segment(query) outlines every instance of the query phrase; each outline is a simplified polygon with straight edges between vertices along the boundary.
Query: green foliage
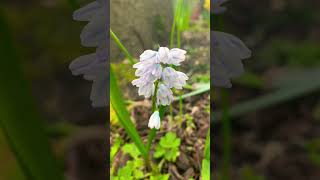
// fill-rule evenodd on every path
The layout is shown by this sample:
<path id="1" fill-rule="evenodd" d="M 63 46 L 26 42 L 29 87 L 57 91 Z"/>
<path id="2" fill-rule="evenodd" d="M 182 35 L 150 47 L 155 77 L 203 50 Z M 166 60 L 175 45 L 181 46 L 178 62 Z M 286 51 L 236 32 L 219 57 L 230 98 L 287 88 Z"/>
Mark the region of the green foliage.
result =
<path id="1" fill-rule="evenodd" d="M 50 144 L 45 131 L 44 121 L 35 107 L 31 94 L 28 82 L 24 78 L 23 72 L 20 67 L 20 62 L 13 44 L 12 43 L 10 31 L 7 22 L 0 8 L 0 57 L 1 61 L 0 72 L 0 80 L 1 84 L 0 93 L 0 126 L 13 153 L 14 153 L 22 171 L 23 171 L 26 178 L 34 180 L 60 180 L 64 179 L 62 171 L 58 165 L 54 155 L 51 149 Z"/>
<path id="2" fill-rule="evenodd" d="M 136 159 L 133 161 L 127 161 L 126 165 L 118 170 L 117 176 L 111 176 L 111 179 L 114 180 L 127 180 L 142 179 L 144 176 L 144 174 L 142 170 L 143 164 L 143 160 L 141 159 Z"/>
<path id="3" fill-rule="evenodd" d="M 247 166 L 243 168 L 241 172 L 241 176 L 242 178 L 240 179 L 251 180 L 265 180 L 265 177 L 258 175 L 257 175 L 251 167 L 250 167 Z"/>
<path id="4" fill-rule="evenodd" d="M 246 72 L 242 74 L 241 77 L 238 78 L 234 81 L 239 84 L 250 88 L 261 89 L 264 87 L 264 82 L 262 78 L 256 74 L 250 72 Z"/>
<path id="5" fill-rule="evenodd" d="M 117 83 L 113 70 L 112 65 L 110 68 L 110 101 L 118 117 L 118 119 L 120 123 L 124 128 L 126 132 L 131 138 L 145 159 L 147 158 L 147 152 L 145 147 L 132 121 L 131 120 L 129 113 L 126 108 L 125 103 L 122 97 L 121 92 L 117 84 Z"/>
<path id="6" fill-rule="evenodd" d="M 197 89 L 189 93 L 185 94 L 180 97 L 177 97 L 173 100 L 176 101 L 181 99 L 179 98 L 183 99 L 194 96 L 210 91 L 210 83 L 205 83 L 207 84 L 202 84 L 197 87 Z"/>
<path id="7" fill-rule="evenodd" d="M 320 166 L 320 138 L 316 138 L 318 139 L 314 139 L 310 141 L 306 144 L 306 148 L 308 152 L 309 158 L 315 165 Z"/>
<path id="8" fill-rule="evenodd" d="M 138 159 L 138 158 L 141 154 L 137 147 L 132 143 L 128 144 L 126 144 L 122 147 L 122 151 L 126 154 L 128 154 L 134 159 Z"/>
<path id="9" fill-rule="evenodd" d="M 210 75 L 208 74 L 202 74 L 204 75 L 199 75 L 192 77 L 192 81 L 199 83 L 210 83 Z"/>
<path id="10" fill-rule="evenodd" d="M 116 138 L 115 141 L 114 141 L 112 146 L 110 150 L 110 155 L 111 165 L 113 161 L 113 159 L 114 157 L 119 150 L 121 146 L 121 145 L 123 142 L 120 138 Z"/>
<path id="11" fill-rule="evenodd" d="M 205 159 L 202 161 L 202 165 L 201 174 L 202 180 L 210 180 L 210 160 Z"/>
<path id="12" fill-rule="evenodd" d="M 169 174 L 166 174 L 162 175 L 150 176 L 150 180 L 169 180 L 169 176 L 170 178 Z"/>
<path id="13" fill-rule="evenodd" d="M 209 129 L 207 134 L 205 146 L 204 155 L 205 156 L 202 162 L 202 166 L 201 173 L 202 180 L 209 180 L 210 178 L 210 129 Z"/>
<path id="14" fill-rule="evenodd" d="M 260 54 L 260 58 L 268 60 L 269 61 L 263 61 L 261 62 L 270 63 L 267 65 L 286 65 L 302 67 L 301 66 L 307 67 L 311 67 L 315 65 L 319 65 L 320 51 L 320 49 L 318 45 L 311 42 L 307 42 L 297 43 L 291 41 L 285 40 L 278 40 L 270 43 Z"/>
<path id="15" fill-rule="evenodd" d="M 232 106 L 229 111 L 229 117 L 232 118 L 240 116 L 250 112 L 256 111 L 265 108 L 269 107 L 295 99 L 299 97 L 307 95 L 320 89 L 320 81 L 315 81 L 312 77 L 319 77 L 320 73 L 319 69 L 307 70 L 295 73 L 294 77 L 291 73 L 291 76 L 286 78 L 280 78 L 276 80 L 275 84 L 279 86 L 279 90 L 253 99 L 248 101 L 243 102 Z M 214 121 L 222 118 L 222 112 L 216 112 L 214 115 Z"/>
<path id="16" fill-rule="evenodd" d="M 161 138 L 159 143 L 156 147 L 156 149 L 154 155 L 155 158 L 159 158 L 163 157 L 168 161 L 175 162 L 180 153 L 179 151 L 179 147 L 181 142 L 180 138 L 177 138 L 176 134 L 172 133 L 173 132 L 168 132 L 166 135 Z"/>

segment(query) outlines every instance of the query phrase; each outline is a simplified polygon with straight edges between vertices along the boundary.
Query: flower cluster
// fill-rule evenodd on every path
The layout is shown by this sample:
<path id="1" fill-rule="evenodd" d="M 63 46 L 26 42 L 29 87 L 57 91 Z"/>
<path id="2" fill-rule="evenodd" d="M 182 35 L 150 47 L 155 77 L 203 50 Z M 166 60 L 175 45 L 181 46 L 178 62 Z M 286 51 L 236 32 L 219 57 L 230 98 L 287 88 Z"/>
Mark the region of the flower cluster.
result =
<path id="1" fill-rule="evenodd" d="M 213 70 L 211 74 L 211 78 L 214 86 L 231 88 L 232 84 L 230 79 L 240 76 L 243 73 L 244 69 L 242 62 L 243 59 L 247 59 L 251 56 L 251 52 L 241 40 L 233 35 L 227 33 L 215 31 L 211 31 L 211 37 L 213 37 L 211 43 L 212 52 L 211 59 L 211 66 Z M 225 12 L 226 8 L 222 6 L 227 0 L 213 0 L 212 9 L 213 14 L 219 14 Z"/>
<path id="2" fill-rule="evenodd" d="M 90 54 L 81 56 L 76 59 L 71 63 L 69 67 L 73 74 L 74 75 L 83 75 L 85 80 L 89 80 L 93 82 L 90 98 L 94 107 L 106 106 L 109 98 L 108 94 L 109 88 L 107 88 L 108 82 L 108 74 L 106 69 L 108 65 L 107 60 L 107 42 L 108 37 L 107 33 L 109 32 L 107 28 L 107 12 L 106 10 L 107 6 L 106 1 L 102 0 L 97 0 L 75 11 L 73 15 L 73 18 L 78 21 L 89 21 L 82 31 L 80 36 L 82 45 L 88 47 L 97 47 L 95 53 Z"/>
<path id="3" fill-rule="evenodd" d="M 156 93 L 156 101 L 157 105 L 161 105 L 165 106 L 170 104 L 173 100 L 173 93 L 171 88 L 180 89 L 185 85 L 188 79 L 187 75 L 172 68 L 171 65 L 180 66 L 180 63 L 185 60 L 186 51 L 181 49 L 175 48 L 170 50 L 166 47 L 160 47 L 158 51 L 148 50 L 144 51 L 140 56 L 140 61 L 132 66 L 137 69 L 135 73 L 139 78 L 132 81 L 133 85 L 139 88 L 138 93 L 146 98 L 150 97 Z M 157 92 L 154 91 L 157 85 Z"/>

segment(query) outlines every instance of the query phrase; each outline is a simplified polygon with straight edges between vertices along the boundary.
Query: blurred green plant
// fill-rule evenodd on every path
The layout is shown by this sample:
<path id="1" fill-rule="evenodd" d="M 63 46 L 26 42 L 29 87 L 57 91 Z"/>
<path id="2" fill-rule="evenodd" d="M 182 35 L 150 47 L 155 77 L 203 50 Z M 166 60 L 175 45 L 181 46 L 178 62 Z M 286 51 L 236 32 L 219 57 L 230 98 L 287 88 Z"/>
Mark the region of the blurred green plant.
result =
<path id="1" fill-rule="evenodd" d="M 242 168 L 241 173 L 241 179 L 248 180 L 265 180 L 265 177 L 261 176 L 256 174 L 254 170 L 250 167 L 248 166 L 246 166 Z"/>
<path id="2" fill-rule="evenodd" d="M 176 40 L 176 46 L 179 48 L 181 45 L 181 34 L 183 30 L 187 30 L 190 26 L 190 19 L 192 11 L 192 1 L 190 0 L 175 0 L 174 2 L 173 0 L 174 6 L 174 17 L 171 28 L 170 39 L 170 47 L 172 48 L 175 44 L 175 38 Z M 175 36 L 176 34 L 176 38 Z"/>
<path id="3" fill-rule="evenodd" d="M 261 63 L 269 63 L 267 64 L 263 64 L 265 67 L 273 65 L 287 65 L 297 67 L 312 67 L 315 65 L 319 65 L 320 53 L 320 49 L 317 43 L 307 41 L 298 43 L 286 40 L 278 40 L 270 42 L 258 55 L 258 59 L 265 59 L 269 61 L 261 61 Z"/>
<path id="4" fill-rule="evenodd" d="M 173 132 L 168 132 L 165 136 L 161 137 L 159 144 L 157 144 L 154 155 L 155 158 L 159 158 L 163 157 L 166 160 L 171 162 L 175 162 L 180 153 L 179 149 L 181 141 L 180 138 L 177 137 L 176 134 L 172 133 Z"/>
<path id="5" fill-rule="evenodd" d="M 308 142 L 307 142 L 305 146 L 308 152 L 308 155 L 311 162 L 318 166 L 320 166 L 320 138 L 316 138 L 316 139 L 311 140 Z"/>
<path id="6" fill-rule="evenodd" d="M 56 159 L 51 149 L 50 144 L 45 132 L 44 122 L 37 111 L 33 102 L 28 83 L 25 80 L 20 66 L 20 62 L 13 44 L 12 41 L 9 27 L 1 8 L 0 11 L 0 59 L 2 59 L 0 68 L 0 80 L 1 84 L 0 93 L 0 125 L 6 137 L 6 139 L 12 151 L 15 155 L 24 174 L 26 179 L 39 180 L 47 179 L 48 180 L 62 180 L 63 178 L 62 168 L 58 166 Z"/>
<path id="7" fill-rule="evenodd" d="M 320 76 L 320 69 L 304 69 L 294 73 L 287 73 L 290 75 L 282 75 L 282 77 L 275 80 L 274 85 L 276 87 L 278 87 L 278 89 L 266 95 L 261 96 L 253 99 L 242 102 L 231 107 L 229 111 L 229 118 L 238 117 L 247 113 L 259 110 L 265 108 L 280 104 L 288 101 L 296 99 L 314 92 L 320 89 L 320 81 L 315 80 L 315 78 Z M 215 112 L 213 122 L 222 118 L 222 112 Z"/>

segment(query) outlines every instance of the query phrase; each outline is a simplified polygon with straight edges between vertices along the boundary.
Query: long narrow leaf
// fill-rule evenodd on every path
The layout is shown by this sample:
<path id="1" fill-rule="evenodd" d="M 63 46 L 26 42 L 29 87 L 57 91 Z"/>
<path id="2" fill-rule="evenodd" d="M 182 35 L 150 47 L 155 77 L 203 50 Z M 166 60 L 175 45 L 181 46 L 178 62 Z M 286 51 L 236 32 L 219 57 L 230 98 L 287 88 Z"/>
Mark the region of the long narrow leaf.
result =
<path id="1" fill-rule="evenodd" d="M 201 176 L 203 180 L 209 180 L 210 178 L 210 130 L 209 128 L 208 133 L 206 139 L 205 147 L 205 151 L 204 152 L 205 156 L 203 160 L 202 159 L 202 163 Z"/>
<path id="2" fill-rule="evenodd" d="M 115 75 L 114 74 L 112 66 L 110 68 L 110 96 L 111 104 L 113 107 L 119 119 L 119 121 L 126 132 L 130 137 L 136 145 L 139 150 L 145 159 L 146 157 L 147 159 L 147 152 L 145 147 L 135 127 L 130 118 L 129 112 L 128 112 L 126 108 L 125 103 L 122 97 L 121 92 L 117 84 Z"/>
<path id="3" fill-rule="evenodd" d="M 12 150 L 15 154 L 21 168 L 28 179 L 37 180 L 62 180 L 63 178 L 62 171 L 58 166 L 55 158 L 50 148 L 49 141 L 46 135 L 43 122 L 35 108 L 29 89 L 27 82 L 24 79 L 16 53 L 11 41 L 8 25 L 0 9 L 0 63 L 0 80 L 1 84 L 0 91 L 0 126 L 2 129 Z"/>
<path id="4" fill-rule="evenodd" d="M 190 97 L 204 93 L 208 91 L 210 91 L 210 83 L 206 84 L 205 84 L 198 89 L 195 90 L 189 93 L 185 94 L 180 97 L 175 97 L 174 100 L 175 101 L 179 100 L 181 97 L 181 99 L 185 99 L 189 97 Z"/>
<path id="5" fill-rule="evenodd" d="M 229 116 L 231 118 L 237 117 L 245 114 L 251 112 L 282 103 L 311 93 L 316 91 L 320 89 L 320 81 L 316 78 L 320 76 L 320 72 L 318 69 L 318 73 L 314 72 L 312 77 L 307 73 L 308 76 L 302 78 L 302 74 L 300 74 L 301 78 L 297 81 L 293 81 L 290 85 L 285 83 L 285 86 L 276 91 L 266 95 L 264 95 L 255 99 L 240 103 L 234 106 L 230 109 Z M 213 122 L 216 120 L 221 119 L 221 112 L 216 112 L 214 117 Z"/>

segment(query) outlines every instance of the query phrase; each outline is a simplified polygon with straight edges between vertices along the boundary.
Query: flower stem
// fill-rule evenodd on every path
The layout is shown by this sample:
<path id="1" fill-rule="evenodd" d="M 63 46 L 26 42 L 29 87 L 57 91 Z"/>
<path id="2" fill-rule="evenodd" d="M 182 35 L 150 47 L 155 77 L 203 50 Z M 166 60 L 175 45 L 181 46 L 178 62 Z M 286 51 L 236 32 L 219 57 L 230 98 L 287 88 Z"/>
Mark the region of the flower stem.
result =
<path id="1" fill-rule="evenodd" d="M 154 128 L 150 130 L 148 137 L 147 145 L 146 148 L 148 156 L 147 155 L 146 162 L 147 166 L 151 169 L 152 169 L 152 166 L 150 160 L 150 151 L 153 139 L 154 139 L 156 135 L 156 131 L 158 131 Z M 157 98 L 157 91 L 159 83 L 157 80 L 155 83 L 154 95 L 153 93 L 152 100 L 152 113 L 157 110 L 157 106 L 156 102 Z"/>
<path id="2" fill-rule="evenodd" d="M 114 32 L 113 32 L 111 28 L 110 29 L 110 34 L 112 38 L 117 45 L 124 54 L 129 60 L 132 65 L 135 64 L 136 61 L 131 55 L 125 47 L 121 42 Z"/>

